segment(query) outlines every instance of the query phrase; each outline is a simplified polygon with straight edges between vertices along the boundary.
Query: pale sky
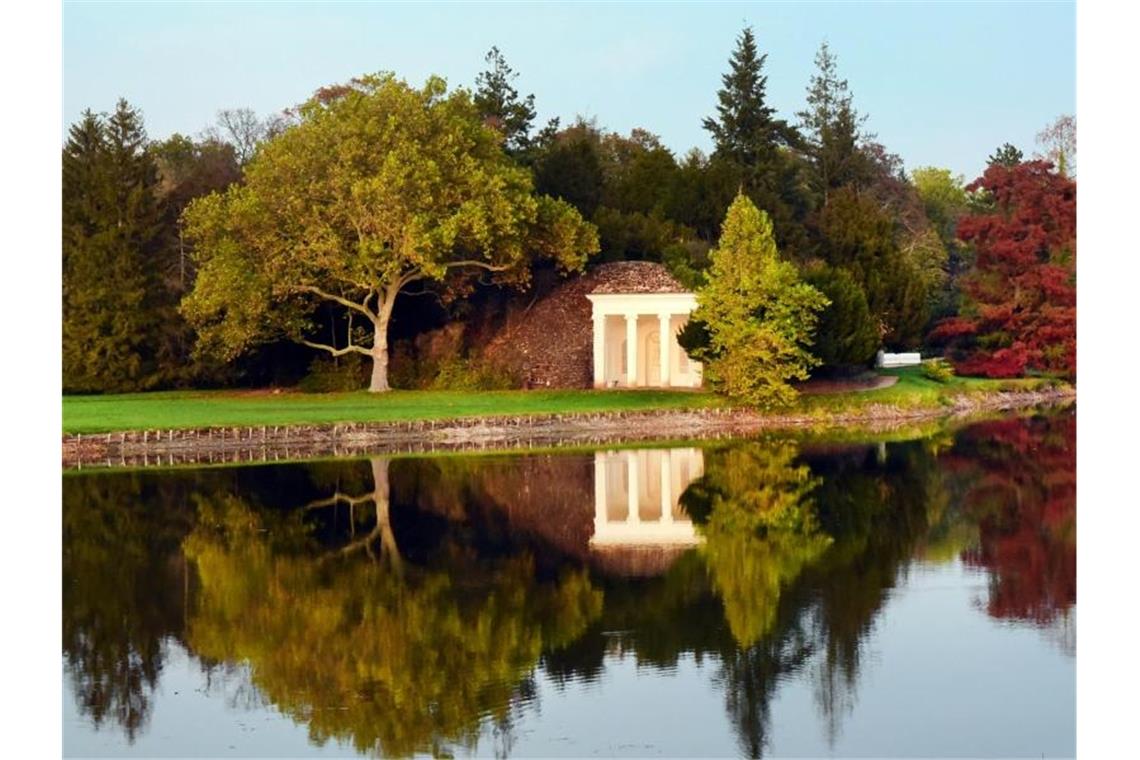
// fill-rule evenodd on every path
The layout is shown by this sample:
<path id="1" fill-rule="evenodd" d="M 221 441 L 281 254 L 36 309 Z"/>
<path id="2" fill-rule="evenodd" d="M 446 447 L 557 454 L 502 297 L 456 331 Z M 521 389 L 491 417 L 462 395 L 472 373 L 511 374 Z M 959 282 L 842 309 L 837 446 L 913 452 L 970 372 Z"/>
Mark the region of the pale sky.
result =
<path id="1" fill-rule="evenodd" d="M 717 88 L 740 29 L 750 23 L 767 60 L 769 102 L 787 120 L 802 108 L 817 46 L 827 39 L 871 131 L 910 168 L 928 165 L 947 167 L 971 180 L 984 168 L 986 156 L 1006 140 L 1032 155 L 1036 133 L 1060 114 L 1075 113 L 1075 5 L 1071 3 L 509 3 L 154 3 L 64 2 L 64 132 L 85 108 L 108 112 L 121 95 L 143 111 L 149 136 L 158 140 L 176 132 L 198 134 L 221 108 L 249 107 L 264 115 L 304 101 L 317 87 L 386 69 L 417 85 L 434 72 L 454 86 L 472 86 L 488 49 L 496 44 L 519 75 L 516 85 L 522 94 L 535 93 L 540 125 L 555 115 L 566 124 L 580 113 L 621 134 L 639 126 L 657 134 L 679 156 L 692 147 L 711 148 L 700 120 L 714 112 Z"/>

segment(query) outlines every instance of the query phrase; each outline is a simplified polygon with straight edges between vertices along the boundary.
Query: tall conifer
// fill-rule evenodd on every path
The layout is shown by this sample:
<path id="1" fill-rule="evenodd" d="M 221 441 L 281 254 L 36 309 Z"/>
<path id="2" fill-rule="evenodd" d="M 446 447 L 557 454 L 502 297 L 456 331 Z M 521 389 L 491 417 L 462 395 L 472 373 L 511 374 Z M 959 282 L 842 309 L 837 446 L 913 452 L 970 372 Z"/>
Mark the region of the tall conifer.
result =
<path id="1" fill-rule="evenodd" d="M 146 150 L 146 137 L 139 112 L 122 99 L 106 121 L 88 111 L 71 130 L 63 154 L 63 386 L 68 391 L 134 390 L 151 386 L 157 381 L 152 338 L 157 319 L 157 270 L 153 260 L 161 227 L 154 191 L 156 176 L 154 163 Z"/>
<path id="2" fill-rule="evenodd" d="M 804 137 L 805 149 L 810 158 L 813 169 L 813 185 L 825 203 L 831 190 L 849 184 L 859 184 L 869 179 L 870 169 L 869 163 L 858 147 L 863 138 L 860 129 L 866 118 L 856 111 L 847 81 L 838 77 L 836 58 L 824 41 L 815 57 L 817 71 L 811 78 L 807 95 L 807 108 L 797 114 Z"/>

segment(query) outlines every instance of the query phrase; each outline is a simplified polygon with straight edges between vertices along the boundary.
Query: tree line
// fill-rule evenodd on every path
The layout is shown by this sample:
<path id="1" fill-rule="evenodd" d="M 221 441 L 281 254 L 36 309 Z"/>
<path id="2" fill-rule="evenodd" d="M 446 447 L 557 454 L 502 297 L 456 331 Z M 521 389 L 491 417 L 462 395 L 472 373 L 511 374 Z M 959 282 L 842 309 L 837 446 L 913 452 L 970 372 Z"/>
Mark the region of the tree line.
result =
<path id="1" fill-rule="evenodd" d="M 195 138 L 147 139 L 140 113 L 123 100 L 106 116 L 87 111 L 71 129 L 63 151 L 64 389 L 75 393 L 276 381 L 287 366 L 302 374 L 314 348 L 335 357 L 357 354 L 373 361 L 372 389 L 385 389 L 389 324 L 396 313 L 405 334 L 430 326 L 426 311 L 401 294 L 432 294 L 450 318 L 461 318 L 464 296 L 528 284 L 538 268 L 579 271 L 600 261 L 657 261 L 697 291 L 711 286 L 714 256 L 730 206 L 743 198 L 767 220 L 774 257 L 818 296 L 788 340 L 810 355 L 790 376 L 868 366 L 878 349 L 944 352 L 964 371 L 1003 376 L 1035 371 L 1075 375 L 1075 120 L 1064 116 L 1039 135 L 1044 160 L 1028 160 L 1008 143 L 993 153 L 984 177 L 969 185 L 946 169 L 923 167 L 911 171 L 870 133 L 831 48 L 821 44 L 801 111 L 785 119 L 767 102 L 765 61 L 752 28 L 738 36 L 712 113 L 701 122 L 714 141 L 710 155 L 694 149 L 679 158 L 648 130 L 619 135 L 581 117 L 564 127 L 557 117 L 539 127 L 534 94 L 522 96 L 503 54 L 493 47 L 473 89 L 452 89 L 434 77 L 419 90 L 386 73 L 323 88 L 304 104 L 263 121 L 247 109 L 222 111 L 216 125 Z"/>

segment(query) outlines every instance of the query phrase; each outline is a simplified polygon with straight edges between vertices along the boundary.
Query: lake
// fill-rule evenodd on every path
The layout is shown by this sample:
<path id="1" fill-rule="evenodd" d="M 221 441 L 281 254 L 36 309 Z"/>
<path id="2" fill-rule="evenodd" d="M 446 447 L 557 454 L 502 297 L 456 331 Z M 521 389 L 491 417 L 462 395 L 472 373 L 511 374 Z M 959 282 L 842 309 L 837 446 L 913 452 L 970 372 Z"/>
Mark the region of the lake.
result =
<path id="1" fill-rule="evenodd" d="M 1076 523 L 1075 411 L 993 420 L 911 441 L 868 442 L 774 435 L 653 448 L 585 449 L 513 455 L 406 457 L 206 468 L 63 473 L 63 737 L 67 756 L 403 756 L 419 754 L 521 756 L 1073 756 L 1075 752 Z"/>

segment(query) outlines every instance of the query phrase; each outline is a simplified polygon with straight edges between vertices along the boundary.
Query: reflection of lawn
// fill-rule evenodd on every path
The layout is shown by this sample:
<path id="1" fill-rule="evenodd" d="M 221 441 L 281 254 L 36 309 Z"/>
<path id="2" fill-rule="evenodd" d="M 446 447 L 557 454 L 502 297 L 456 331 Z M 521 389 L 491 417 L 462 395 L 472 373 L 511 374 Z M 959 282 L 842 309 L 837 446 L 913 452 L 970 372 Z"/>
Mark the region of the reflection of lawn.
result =
<path id="1" fill-rule="evenodd" d="M 479 416 L 575 413 L 703 408 L 728 405 L 724 400 L 708 392 L 649 390 L 546 390 L 477 392 L 463 391 L 396 391 L 376 395 L 365 392 L 314 394 L 293 392 L 191 391 L 63 397 L 63 428 L 66 433 L 90 433 L 117 430 L 165 429 L 216 426 L 240 426 L 429 420 Z M 791 411 L 815 415 L 853 411 L 873 403 L 903 407 L 935 407 L 949 402 L 950 397 L 963 393 L 1033 388 L 1045 385 L 1041 380 L 988 380 L 956 377 L 945 385 L 926 379 L 915 369 L 886 371 L 901 378 L 894 386 L 870 391 L 804 396 Z"/>

